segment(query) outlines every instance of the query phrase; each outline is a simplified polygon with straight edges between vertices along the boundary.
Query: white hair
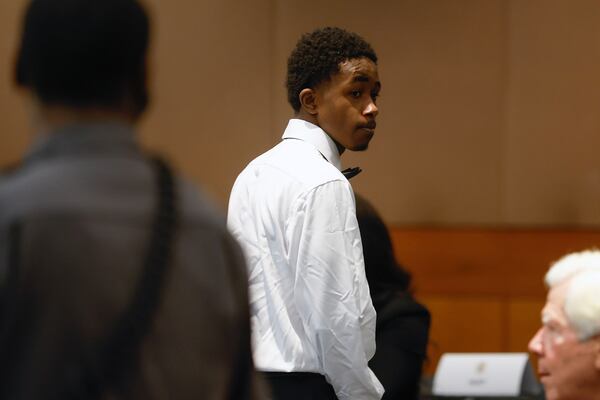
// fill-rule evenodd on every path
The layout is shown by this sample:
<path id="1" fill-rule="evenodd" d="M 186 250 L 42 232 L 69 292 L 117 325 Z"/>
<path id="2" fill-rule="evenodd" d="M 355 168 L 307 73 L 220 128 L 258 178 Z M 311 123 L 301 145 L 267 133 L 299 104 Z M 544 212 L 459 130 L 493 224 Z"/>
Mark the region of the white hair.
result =
<path id="1" fill-rule="evenodd" d="M 556 286 L 567 279 L 572 277 L 580 272 L 593 270 L 600 271 L 600 251 L 595 249 L 568 254 L 552 264 L 545 277 L 545 283 L 550 288 Z"/>
<path id="2" fill-rule="evenodd" d="M 545 276 L 546 286 L 552 288 L 571 278 L 565 299 L 564 310 L 569 323 L 577 333 L 579 340 L 585 340 L 596 335 L 600 334 L 600 251 L 594 249 L 566 255 L 553 264 Z"/>
<path id="3" fill-rule="evenodd" d="M 570 282 L 565 301 L 564 307 L 565 313 L 571 325 L 577 334 L 579 340 L 586 340 L 600 333 L 600 271 L 586 271 L 578 274 Z"/>

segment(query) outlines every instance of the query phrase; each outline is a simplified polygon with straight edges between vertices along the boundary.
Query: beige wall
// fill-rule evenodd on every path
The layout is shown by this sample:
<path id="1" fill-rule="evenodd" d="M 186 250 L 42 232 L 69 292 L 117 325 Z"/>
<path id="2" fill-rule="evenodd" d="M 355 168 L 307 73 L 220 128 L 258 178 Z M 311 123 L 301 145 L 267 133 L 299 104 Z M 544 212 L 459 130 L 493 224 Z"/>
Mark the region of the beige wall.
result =
<path id="1" fill-rule="evenodd" d="M 224 208 L 235 176 L 251 158 L 276 143 L 290 113 L 283 86 L 286 58 L 300 34 L 321 25 L 339 25 L 358 32 L 372 42 L 380 57 L 380 74 L 383 84 L 378 132 L 368 152 L 343 155 L 344 164 L 363 166 L 364 172 L 352 181 L 356 189 L 371 198 L 390 222 L 402 224 L 485 225 L 598 225 L 600 221 L 600 158 L 595 155 L 600 145 L 600 20 L 600 4 L 593 0 L 512 0 L 409 0 L 365 2 L 353 0 L 260 0 L 252 1 L 147 0 L 154 15 L 155 29 L 153 53 L 153 104 L 141 127 L 143 143 L 168 154 L 184 172 L 207 189 Z M 21 100 L 7 82 L 22 1 L 0 2 L 0 164 L 18 158 L 25 146 L 26 119 Z"/>
<path id="2" fill-rule="evenodd" d="M 252 157 L 271 145 L 269 120 L 271 72 L 270 56 L 272 35 L 270 31 L 271 10 L 269 0 L 256 0 L 249 2 L 234 0 L 204 1 L 190 0 L 149 0 L 155 23 L 153 61 L 154 77 L 153 94 L 154 104 L 142 129 L 143 141 L 152 148 L 167 152 L 181 169 L 213 195 L 225 210 L 230 189 L 237 174 Z"/>
<path id="3" fill-rule="evenodd" d="M 508 128 L 505 134 L 505 220 L 512 223 L 543 224 L 600 224 L 600 2 L 594 0 L 554 1 L 511 1 L 510 20 L 510 76 L 508 90 Z"/>

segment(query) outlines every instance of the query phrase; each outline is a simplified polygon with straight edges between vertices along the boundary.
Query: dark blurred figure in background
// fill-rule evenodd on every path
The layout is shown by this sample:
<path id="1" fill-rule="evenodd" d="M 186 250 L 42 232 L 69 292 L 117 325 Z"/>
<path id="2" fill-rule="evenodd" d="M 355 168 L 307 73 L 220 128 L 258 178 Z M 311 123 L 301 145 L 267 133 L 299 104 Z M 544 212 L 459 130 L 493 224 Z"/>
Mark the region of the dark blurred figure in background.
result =
<path id="1" fill-rule="evenodd" d="M 366 274 L 373 303 L 377 313 L 376 334 L 376 352 L 369 365 L 386 390 L 382 400 L 404 400 L 417 399 L 423 363 L 426 357 L 430 319 L 429 311 L 414 300 L 409 290 L 411 278 L 409 273 L 396 262 L 389 233 L 383 221 L 373 206 L 362 196 L 356 195 L 357 218 L 362 240 Z"/>
<path id="2" fill-rule="evenodd" d="M 20 167 L 0 178 L 0 399 L 247 399 L 254 390 L 250 346 L 247 286 L 243 257 L 215 210 L 193 186 L 172 174 L 166 163 L 145 157 L 136 142 L 134 128 L 147 105 L 146 64 L 150 20 L 136 0 L 32 0 L 27 8 L 16 68 L 16 80 L 31 101 L 32 121 L 37 140 Z"/>

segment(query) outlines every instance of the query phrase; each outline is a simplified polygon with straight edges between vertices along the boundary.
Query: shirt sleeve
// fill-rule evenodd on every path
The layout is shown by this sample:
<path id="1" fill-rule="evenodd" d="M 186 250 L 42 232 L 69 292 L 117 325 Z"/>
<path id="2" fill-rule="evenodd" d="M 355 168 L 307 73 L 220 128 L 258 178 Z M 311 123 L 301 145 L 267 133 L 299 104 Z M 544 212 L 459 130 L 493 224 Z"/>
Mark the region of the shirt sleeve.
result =
<path id="1" fill-rule="evenodd" d="M 287 230 L 290 234 L 290 263 L 295 269 L 295 281 L 294 290 L 295 302 L 305 330 L 317 355 L 324 375 L 331 384 L 340 400 L 360 399 L 367 400 L 380 400 L 384 389 L 368 366 L 368 362 L 375 352 L 375 327 L 376 315 L 372 305 L 365 275 L 361 240 L 355 212 L 354 196 L 348 182 L 340 180 L 326 183 L 312 190 L 294 203 L 294 210 Z"/>

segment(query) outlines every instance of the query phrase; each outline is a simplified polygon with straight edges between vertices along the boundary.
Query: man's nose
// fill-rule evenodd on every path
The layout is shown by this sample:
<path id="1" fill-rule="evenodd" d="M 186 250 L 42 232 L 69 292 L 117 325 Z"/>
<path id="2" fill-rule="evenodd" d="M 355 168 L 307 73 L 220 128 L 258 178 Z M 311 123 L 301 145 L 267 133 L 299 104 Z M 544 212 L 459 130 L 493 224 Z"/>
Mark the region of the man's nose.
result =
<path id="1" fill-rule="evenodd" d="M 370 101 L 363 113 L 365 115 L 371 115 L 375 118 L 378 114 L 378 108 L 374 101 Z"/>
<path id="2" fill-rule="evenodd" d="M 533 336 L 528 345 L 529 352 L 539 355 L 543 353 L 542 333 L 543 327 L 539 328 L 535 335 Z"/>

